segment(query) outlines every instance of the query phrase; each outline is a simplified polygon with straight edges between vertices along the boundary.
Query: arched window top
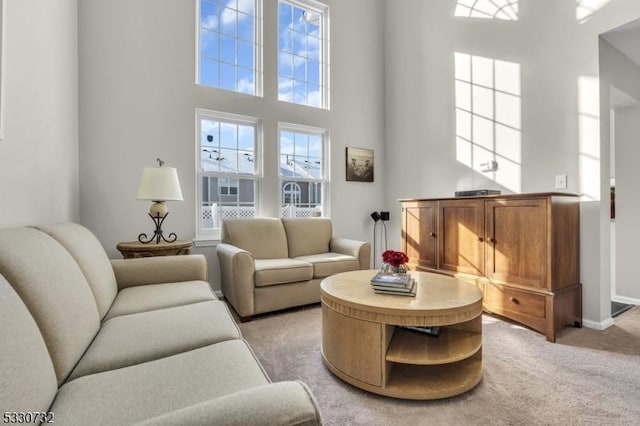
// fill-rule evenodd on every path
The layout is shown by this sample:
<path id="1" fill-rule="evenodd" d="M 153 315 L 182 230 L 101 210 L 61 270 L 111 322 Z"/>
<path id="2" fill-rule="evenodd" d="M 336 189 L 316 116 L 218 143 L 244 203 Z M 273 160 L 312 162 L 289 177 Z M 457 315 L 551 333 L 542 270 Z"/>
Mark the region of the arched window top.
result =
<path id="1" fill-rule="evenodd" d="M 454 16 L 463 17 L 508 20 L 518 20 L 518 0 L 458 0 Z"/>

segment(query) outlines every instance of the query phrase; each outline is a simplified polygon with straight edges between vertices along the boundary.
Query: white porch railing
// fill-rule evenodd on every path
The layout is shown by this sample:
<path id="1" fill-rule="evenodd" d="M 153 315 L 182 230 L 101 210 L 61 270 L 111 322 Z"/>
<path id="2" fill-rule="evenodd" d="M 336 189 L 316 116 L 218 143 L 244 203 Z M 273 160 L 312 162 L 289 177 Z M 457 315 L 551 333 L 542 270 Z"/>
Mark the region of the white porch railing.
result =
<path id="1" fill-rule="evenodd" d="M 203 229 L 219 229 L 221 224 L 221 220 L 232 219 L 252 218 L 256 216 L 256 210 L 254 205 L 238 205 L 222 206 L 215 203 L 211 205 L 201 205 L 200 210 L 200 215 Z M 287 205 L 281 207 L 281 217 L 291 218 L 322 217 L 322 207 L 298 207 L 294 205 Z"/>

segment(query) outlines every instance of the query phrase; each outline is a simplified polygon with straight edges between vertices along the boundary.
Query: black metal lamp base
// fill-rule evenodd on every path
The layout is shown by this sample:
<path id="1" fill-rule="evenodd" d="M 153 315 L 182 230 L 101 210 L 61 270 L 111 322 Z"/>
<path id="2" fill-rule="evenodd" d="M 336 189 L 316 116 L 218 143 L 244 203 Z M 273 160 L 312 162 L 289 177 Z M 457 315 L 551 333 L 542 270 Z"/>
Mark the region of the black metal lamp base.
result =
<path id="1" fill-rule="evenodd" d="M 155 217 L 150 213 L 148 213 L 155 225 L 155 229 L 154 234 L 149 237 L 144 233 L 139 234 L 138 239 L 139 243 L 147 244 L 152 242 L 155 240 L 156 244 L 158 244 L 162 241 L 169 243 L 174 243 L 177 239 L 177 235 L 174 233 L 170 233 L 168 239 L 164 237 L 162 229 L 162 225 L 165 219 L 169 215 L 168 211 L 162 218 L 158 213 Z"/>

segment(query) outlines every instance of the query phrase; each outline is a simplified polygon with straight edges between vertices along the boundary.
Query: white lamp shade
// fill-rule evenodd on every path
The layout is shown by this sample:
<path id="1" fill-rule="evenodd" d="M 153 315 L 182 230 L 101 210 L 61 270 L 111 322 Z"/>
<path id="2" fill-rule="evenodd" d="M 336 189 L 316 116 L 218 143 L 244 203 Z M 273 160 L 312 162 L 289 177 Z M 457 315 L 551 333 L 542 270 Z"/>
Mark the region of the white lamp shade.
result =
<path id="1" fill-rule="evenodd" d="M 152 168 L 144 168 L 142 176 L 140 180 L 137 198 L 139 200 L 166 201 L 182 201 L 183 198 L 176 169 L 169 167 L 154 167 Z"/>

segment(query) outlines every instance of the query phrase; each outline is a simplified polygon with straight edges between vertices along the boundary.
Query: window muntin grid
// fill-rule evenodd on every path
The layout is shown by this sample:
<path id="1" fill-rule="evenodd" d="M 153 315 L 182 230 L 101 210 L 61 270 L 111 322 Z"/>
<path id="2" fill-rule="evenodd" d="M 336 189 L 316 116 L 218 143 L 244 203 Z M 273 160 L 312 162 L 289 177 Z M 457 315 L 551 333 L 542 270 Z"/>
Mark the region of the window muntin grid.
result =
<path id="1" fill-rule="evenodd" d="M 281 216 L 286 217 L 302 217 L 327 216 L 326 195 L 328 184 L 325 156 L 326 150 L 326 131 L 321 129 L 303 130 L 294 127 L 280 126 L 279 143 L 280 147 L 279 154 L 280 158 L 279 163 L 281 207 Z"/>
<path id="2" fill-rule="evenodd" d="M 509 20 L 518 20 L 518 16 L 519 0 L 458 0 L 455 11 L 455 16 L 462 17 Z"/>
<path id="3" fill-rule="evenodd" d="M 257 212 L 257 199 L 259 172 L 256 159 L 259 134 L 259 120 L 247 117 L 230 118 L 227 114 L 201 111 L 198 114 L 198 160 L 199 164 L 198 179 L 198 226 L 199 234 L 204 235 L 219 231 L 223 219 L 256 217 Z"/>
<path id="4" fill-rule="evenodd" d="M 328 10 L 325 6 L 320 8 L 310 2 L 296 2 L 280 0 L 278 6 L 278 100 L 319 108 L 328 109 L 328 45 L 327 28 Z"/>
<path id="5" fill-rule="evenodd" d="M 258 11 L 261 4 L 260 0 L 198 0 L 199 14 L 198 84 L 254 95 L 261 95 L 260 35 L 262 22 Z"/>

